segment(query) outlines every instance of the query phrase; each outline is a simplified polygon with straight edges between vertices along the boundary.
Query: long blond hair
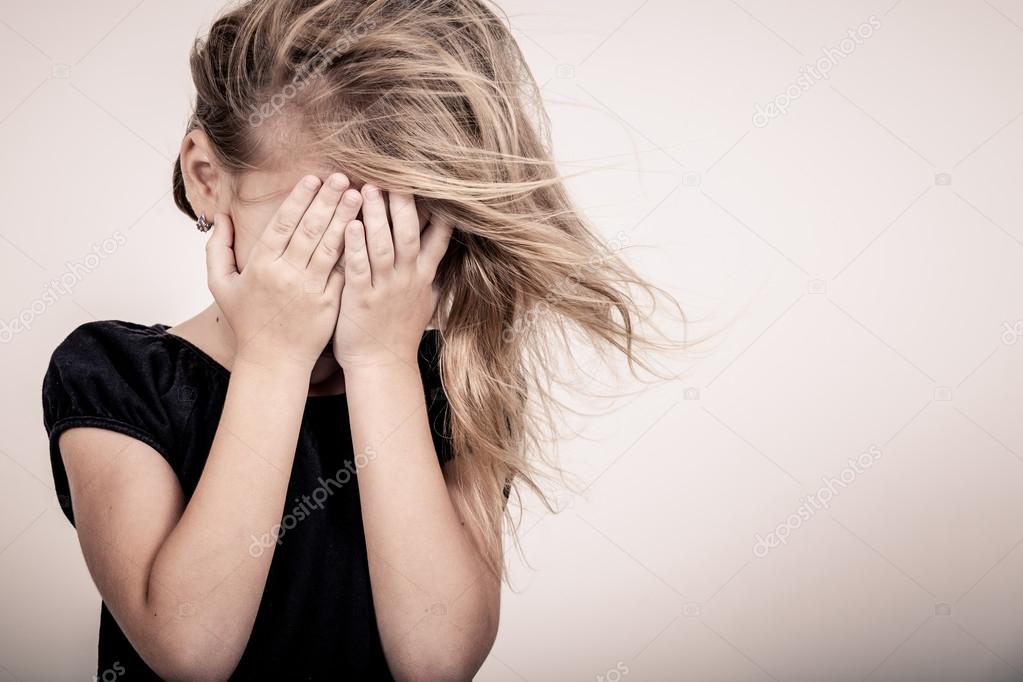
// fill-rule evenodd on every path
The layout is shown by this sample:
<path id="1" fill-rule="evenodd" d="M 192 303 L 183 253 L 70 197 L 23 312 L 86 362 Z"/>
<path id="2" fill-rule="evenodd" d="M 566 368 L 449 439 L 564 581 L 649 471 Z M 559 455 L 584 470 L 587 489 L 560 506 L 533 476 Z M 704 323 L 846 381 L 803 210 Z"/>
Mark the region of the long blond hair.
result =
<path id="1" fill-rule="evenodd" d="M 210 139 L 220 162 L 234 174 L 263 167 L 284 149 L 294 157 L 299 149 L 387 190 L 411 191 L 427 214 L 450 220 L 457 230 L 437 276 L 443 295 L 436 319 L 442 340 L 439 368 L 449 407 L 449 422 L 460 513 L 486 540 L 480 549 L 494 573 L 504 575 L 502 538 L 507 510 L 505 493 L 525 485 L 550 509 L 548 493 L 538 482 L 558 469 L 545 446 L 558 426 L 551 367 L 559 344 L 566 350 L 579 334 L 597 350 L 622 352 L 634 373 L 638 366 L 657 375 L 644 353 L 681 347 L 666 337 L 640 333 L 640 323 L 649 322 L 652 309 L 636 300 L 639 292 L 648 303 L 665 296 L 681 316 L 681 309 L 670 295 L 640 278 L 618 255 L 622 243 L 603 243 L 573 204 L 551 156 L 548 121 L 538 87 L 501 13 L 479 0 L 250 0 L 228 8 L 194 46 L 189 59 L 197 95 L 189 130 L 199 127 Z M 175 202 L 183 212 L 196 218 L 184 192 L 179 160 L 173 174 Z"/>

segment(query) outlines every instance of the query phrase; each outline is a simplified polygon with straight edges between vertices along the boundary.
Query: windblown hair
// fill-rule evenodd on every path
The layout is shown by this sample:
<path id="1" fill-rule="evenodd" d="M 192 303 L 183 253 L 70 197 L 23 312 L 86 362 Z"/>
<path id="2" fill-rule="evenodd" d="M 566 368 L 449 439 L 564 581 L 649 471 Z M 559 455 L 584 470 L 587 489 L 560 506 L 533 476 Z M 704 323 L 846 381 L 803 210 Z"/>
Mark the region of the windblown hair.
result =
<path id="1" fill-rule="evenodd" d="M 449 427 L 460 494 L 455 502 L 463 519 L 485 539 L 481 552 L 494 573 L 504 576 L 503 520 L 509 517 L 504 490 L 531 489 L 550 510 L 549 494 L 539 483 L 558 467 L 545 450 L 557 429 L 553 351 L 571 359 L 573 336 L 580 336 L 604 357 L 608 351 L 623 353 L 633 374 L 638 366 L 656 375 L 645 353 L 680 348 L 683 344 L 641 333 L 639 324 L 653 319 L 637 295 L 652 303 L 662 294 L 682 313 L 671 295 L 641 279 L 590 227 L 573 204 L 552 158 L 547 117 L 538 87 L 501 13 L 479 0 L 250 0 L 230 7 L 194 45 L 190 59 L 197 100 L 188 130 L 199 128 L 209 137 L 219 161 L 234 177 L 273 164 L 275 157 L 308 155 L 386 190 L 411 192 L 428 215 L 449 220 L 456 230 L 437 277 L 443 295 L 434 321 L 441 334 L 440 374 L 449 405 Z M 179 159 L 173 173 L 174 199 L 184 214 L 196 217 L 185 195 Z"/>

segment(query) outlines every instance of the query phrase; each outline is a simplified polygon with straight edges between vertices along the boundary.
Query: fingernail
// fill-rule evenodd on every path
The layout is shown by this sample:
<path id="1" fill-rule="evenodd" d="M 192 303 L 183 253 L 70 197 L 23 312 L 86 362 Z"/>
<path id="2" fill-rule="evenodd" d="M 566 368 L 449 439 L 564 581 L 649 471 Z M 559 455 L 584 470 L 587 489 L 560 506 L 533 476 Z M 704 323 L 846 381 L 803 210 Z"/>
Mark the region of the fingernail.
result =
<path id="1" fill-rule="evenodd" d="M 379 188 L 375 186 L 371 185 L 367 185 L 364 187 L 367 196 L 373 198 L 379 196 L 380 192 Z"/>
<path id="2" fill-rule="evenodd" d="M 319 179 L 313 176 L 308 176 L 304 181 L 305 186 L 310 189 L 316 189 L 320 183 Z"/>

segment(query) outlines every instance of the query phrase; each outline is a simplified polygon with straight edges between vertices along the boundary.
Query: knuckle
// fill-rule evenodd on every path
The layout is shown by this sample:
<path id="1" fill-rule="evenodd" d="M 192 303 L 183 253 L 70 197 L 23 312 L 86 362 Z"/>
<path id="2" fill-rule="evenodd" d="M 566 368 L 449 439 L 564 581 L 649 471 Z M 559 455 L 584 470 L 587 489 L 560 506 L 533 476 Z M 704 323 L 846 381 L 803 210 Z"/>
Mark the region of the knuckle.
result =
<path id="1" fill-rule="evenodd" d="M 303 222 L 299 227 L 299 235 L 303 238 L 309 240 L 315 240 L 320 236 L 320 232 L 310 223 Z"/>
<path id="2" fill-rule="evenodd" d="M 287 234 L 291 232 L 293 228 L 289 220 L 283 217 L 279 216 L 272 221 L 271 228 L 273 231 L 279 234 Z"/>

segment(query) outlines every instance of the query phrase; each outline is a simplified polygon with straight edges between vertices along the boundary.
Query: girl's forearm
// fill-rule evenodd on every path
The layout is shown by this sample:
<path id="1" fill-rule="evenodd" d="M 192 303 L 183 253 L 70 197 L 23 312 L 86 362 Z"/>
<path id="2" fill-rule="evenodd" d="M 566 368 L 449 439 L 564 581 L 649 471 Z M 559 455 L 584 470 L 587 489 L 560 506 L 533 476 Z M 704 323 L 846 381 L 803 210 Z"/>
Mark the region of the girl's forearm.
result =
<path id="1" fill-rule="evenodd" d="M 248 641 L 265 585 L 275 545 L 272 529 L 281 520 L 308 388 L 309 373 L 298 366 L 250 364 L 236 358 L 219 424 L 201 479 L 182 516 L 156 556 L 150 575 L 148 603 L 154 615 L 173 613 L 165 636 L 173 638 L 214 679 L 228 676 L 235 667 Z M 267 538 L 254 553 L 254 538 Z"/>
<path id="2" fill-rule="evenodd" d="M 496 605 L 488 603 L 489 572 L 456 512 L 440 467 L 430 431 L 421 376 L 415 365 L 399 364 L 347 370 L 345 376 L 354 452 L 371 452 L 357 472 L 375 610 L 384 649 L 393 674 L 400 679 L 470 679 L 485 658 L 496 629 Z"/>

